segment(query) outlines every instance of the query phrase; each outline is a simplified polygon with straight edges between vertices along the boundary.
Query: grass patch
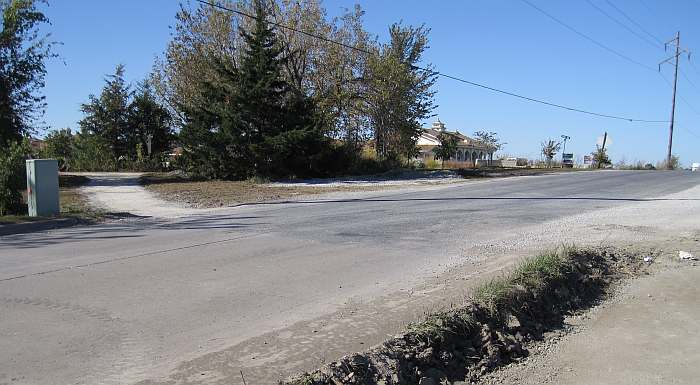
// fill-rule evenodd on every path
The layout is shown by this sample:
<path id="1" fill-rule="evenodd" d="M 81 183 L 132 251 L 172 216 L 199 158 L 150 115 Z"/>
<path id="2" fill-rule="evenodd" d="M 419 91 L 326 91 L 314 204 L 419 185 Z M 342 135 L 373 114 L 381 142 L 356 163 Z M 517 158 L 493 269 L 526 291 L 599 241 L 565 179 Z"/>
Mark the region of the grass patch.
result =
<path id="1" fill-rule="evenodd" d="M 466 305 L 460 308 L 428 315 L 425 320 L 408 326 L 403 334 L 365 352 L 348 356 L 319 370 L 291 379 L 287 384 L 300 385 L 373 384 L 416 384 L 427 377 L 437 384 L 452 381 L 475 381 L 484 374 L 498 367 L 528 357 L 527 344 L 542 338 L 543 333 L 561 327 L 565 316 L 588 307 L 604 298 L 611 285 L 625 277 L 641 272 L 645 267 L 640 258 L 612 249 L 579 249 L 572 247 L 564 247 L 524 260 L 508 273 L 476 287 Z"/>
<path id="2" fill-rule="evenodd" d="M 69 175 L 59 174 L 59 191 L 60 213 L 59 217 L 64 218 L 76 218 L 83 221 L 96 221 L 103 217 L 103 212 L 89 205 L 86 198 L 79 192 L 79 187 L 89 183 L 89 178 L 81 175 Z M 0 216 L 0 225 L 32 222 L 52 219 L 45 217 L 31 217 L 27 215 L 10 215 L 6 216 Z M 23 198 L 24 203 L 22 210 L 26 214 L 28 210 L 26 204 L 26 191 L 23 191 Z"/>

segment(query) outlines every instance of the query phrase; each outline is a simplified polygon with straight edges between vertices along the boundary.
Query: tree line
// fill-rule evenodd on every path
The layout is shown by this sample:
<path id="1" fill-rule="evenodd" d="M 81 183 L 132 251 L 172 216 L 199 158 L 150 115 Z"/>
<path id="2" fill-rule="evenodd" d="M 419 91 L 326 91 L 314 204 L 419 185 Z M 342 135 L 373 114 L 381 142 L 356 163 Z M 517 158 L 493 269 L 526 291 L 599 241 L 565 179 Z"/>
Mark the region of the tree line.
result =
<path id="1" fill-rule="evenodd" d="M 133 88 L 125 81 L 125 67 L 121 64 L 116 66 L 114 74 L 106 76 L 104 87 L 99 95 L 90 95 L 87 102 L 80 106 L 84 116 L 78 123 L 80 130 L 74 134 L 70 128 L 51 131 L 44 140 L 45 146 L 40 155 L 58 159 L 61 169 L 75 171 L 115 171 L 119 169 L 137 170 L 158 169 L 170 150 L 174 134 L 170 112 L 159 102 L 149 82 L 141 81 Z"/>
<path id="2" fill-rule="evenodd" d="M 258 175 L 273 177 L 324 176 L 365 171 L 398 165 L 415 155 L 421 121 L 431 115 L 435 106 L 433 100 L 436 75 L 429 65 L 426 71 L 418 69 L 428 45 L 429 30 L 423 26 L 390 25 L 388 43 L 381 43 L 364 29 L 362 18 L 365 12 L 358 6 L 332 19 L 328 18 L 320 0 L 299 2 L 290 0 L 256 1 L 223 1 L 221 5 L 253 16 L 247 17 L 215 7 L 201 6 L 192 9 L 182 6 L 177 15 L 174 35 L 164 55 L 155 65 L 151 80 L 158 95 L 171 112 L 180 128 L 178 141 L 183 147 L 182 165 L 187 171 L 212 178 L 238 179 Z M 282 25 L 309 33 L 305 34 L 272 25 Z M 367 143 L 371 145 L 372 156 L 368 156 Z"/>
<path id="3" fill-rule="evenodd" d="M 75 132 L 72 128 L 55 129 L 46 135 L 42 156 L 58 158 L 63 169 L 76 170 L 158 169 L 174 146 L 183 149 L 177 165 L 191 174 L 208 178 L 241 179 L 257 176 L 272 177 L 310 177 L 377 171 L 407 163 L 415 154 L 421 121 L 432 115 L 436 74 L 429 64 L 421 66 L 428 45 L 429 28 L 392 23 L 386 43 L 364 30 L 362 8 L 358 5 L 330 19 L 320 0 L 225 0 L 217 3 L 253 17 L 248 17 L 209 5 L 182 5 L 176 16 L 173 35 L 163 55 L 154 64 L 152 73 L 134 86 L 125 81 L 125 68 L 119 64 L 107 78 L 99 95 L 90 95 L 81 107 L 82 117 Z M 0 0 L 3 23 L 0 41 L 0 157 L 17 166 L 0 176 L 0 189 L 13 184 L 12 201 L 16 203 L 23 176 L 21 160 L 31 154 L 27 139 L 45 129 L 40 122 L 46 103 L 41 91 L 46 73 L 45 61 L 56 56 L 50 35 L 41 33 L 50 22 L 40 8 L 48 3 L 42 0 Z M 295 32 L 280 25 L 309 33 Z"/>

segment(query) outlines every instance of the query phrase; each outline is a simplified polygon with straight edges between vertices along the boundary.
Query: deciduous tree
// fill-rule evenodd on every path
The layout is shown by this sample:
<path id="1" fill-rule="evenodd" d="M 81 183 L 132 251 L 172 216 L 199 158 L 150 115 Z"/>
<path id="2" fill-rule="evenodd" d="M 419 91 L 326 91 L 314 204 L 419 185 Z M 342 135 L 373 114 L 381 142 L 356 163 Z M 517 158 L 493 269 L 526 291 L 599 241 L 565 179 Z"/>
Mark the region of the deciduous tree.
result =
<path id="1" fill-rule="evenodd" d="M 435 93 L 432 88 L 438 76 L 428 65 L 424 71 L 417 68 L 428 45 L 428 29 L 424 26 L 416 27 L 394 24 L 389 28 L 390 42 L 382 46 L 378 52 L 370 58 L 368 78 L 369 82 L 367 101 L 368 115 L 372 123 L 377 154 L 381 160 L 396 156 L 410 157 L 415 154 L 417 141 L 421 128 L 421 122 L 430 116 L 436 106 L 433 99 Z"/>
<path id="2" fill-rule="evenodd" d="M 501 150 L 506 143 L 502 142 L 498 136 L 497 132 L 480 131 L 476 131 L 474 134 L 475 139 L 486 147 L 488 151 L 490 161 L 493 161 L 493 154 L 496 152 Z"/>
<path id="3" fill-rule="evenodd" d="M 607 165 L 611 164 L 611 162 L 607 153 L 607 148 L 602 147 L 600 146 L 596 146 L 596 151 L 592 152 L 593 160 L 593 161 L 597 168 L 601 168 L 606 166 Z"/>
<path id="4" fill-rule="evenodd" d="M 457 151 L 458 143 L 458 139 L 453 135 L 448 134 L 443 132 L 439 134 L 438 138 L 441 143 L 432 150 L 436 158 L 442 160 L 442 167 L 444 167 L 444 161 L 452 158 Z"/>
<path id="5" fill-rule="evenodd" d="M 541 143 L 541 151 L 543 155 L 547 161 L 547 166 L 550 167 L 552 166 L 552 162 L 557 153 L 561 147 L 561 143 L 551 139 Z"/>
<path id="6" fill-rule="evenodd" d="M 2 30 L 0 30 L 0 146 L 8 146 L 11 141 L 20 141 L 22 137 L 34 133 L 38 119 L 43 115 L 45 105 L 44 96 L 39 93 L 44 85 L 44 78 L 46 73 L 45 60 L 54 56 L 49 35 L 40 33 L 40 28 L 49 22 L 47 18 L 37 7 L 37 3 L 47 3 L 43 1 L 23 0 L 0 0 L 0 12 L 2 19 Z"/>

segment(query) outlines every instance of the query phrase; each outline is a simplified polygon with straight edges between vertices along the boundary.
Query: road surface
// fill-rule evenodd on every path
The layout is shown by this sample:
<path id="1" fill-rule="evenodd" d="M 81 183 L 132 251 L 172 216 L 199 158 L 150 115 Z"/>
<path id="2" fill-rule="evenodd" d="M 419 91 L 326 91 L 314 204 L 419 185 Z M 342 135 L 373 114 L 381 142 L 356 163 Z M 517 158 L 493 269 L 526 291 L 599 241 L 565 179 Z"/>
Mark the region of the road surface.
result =
<path id="1" fill-rule="evenodd" d="M 380 340 L 405 321 L 404 314 L 420 312 L 435 298 L 454 294 L 460 290 L 448 285 L 448 278 L 485 276 L 533 250 L 563 242 L 618 242 L 659 236 L 692 228 L 700 212 L 700 173 L 680 172 L 585 172 L 476 181 L 463 184 L 424 189 L 334 195 L 328 199 L 237 207 L 214 214 L 196 215 L 174 220 L 138 218 L 100 225 L 0 238 L 0 384 L 30 384 L 239 383 L 242 369 L 249 383 L 273 383 L 275 378 L 337 358 L 346 349 L 360 349 Z M 411 302 L 414 291 L 427 301 Z M 361 329 L 363 341 L 357 341 L 355 331 Z"/>

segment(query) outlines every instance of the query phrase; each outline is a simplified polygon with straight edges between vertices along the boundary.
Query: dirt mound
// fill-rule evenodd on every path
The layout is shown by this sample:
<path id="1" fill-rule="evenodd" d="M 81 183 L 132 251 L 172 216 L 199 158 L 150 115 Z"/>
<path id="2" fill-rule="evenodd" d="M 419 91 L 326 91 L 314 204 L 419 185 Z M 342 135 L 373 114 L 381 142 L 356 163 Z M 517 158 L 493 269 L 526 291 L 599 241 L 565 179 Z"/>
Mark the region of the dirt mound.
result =
<path id="1" fill-rule="evenodd" d="M 468 304 L 461 308 L 429 316 L 424 322 L 410 325 L 405 333 L 397 336 L 365 352 L 347 356 L 316 371 L 298 376 L 284 383 L 291 385 L 320 385 L 359 384 L 376 385 L 414 384 L 427 385 L 458 381 L 472 381 L 502 365 L 520 360 L 529 354 L 524 345 L 530 341 L 541 339 L 544 332 L 561 327 L 565 315 L 588 307 L 602 299 L 613 283 L 625 277 L 643 272 L 646 267 L 641 258 L 615 249 L 585 249 L 563 248 L 523 261 L 512 273 L 478 287 Z"/>

